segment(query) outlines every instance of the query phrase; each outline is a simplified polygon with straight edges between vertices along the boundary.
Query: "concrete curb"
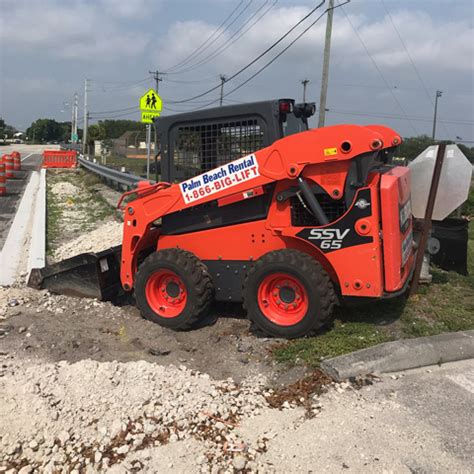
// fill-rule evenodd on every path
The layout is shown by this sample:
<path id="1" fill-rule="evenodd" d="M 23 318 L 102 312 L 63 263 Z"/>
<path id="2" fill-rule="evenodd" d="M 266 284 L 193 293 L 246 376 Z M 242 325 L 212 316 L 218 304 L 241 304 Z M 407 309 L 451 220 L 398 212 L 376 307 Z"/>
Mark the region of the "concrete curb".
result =
<path id="1" fill-rule="evenodd" d="M 18 276 L 23 255 L 22 255 L 28 228 L 30 224 L 35 205 L 35 199 L 40 180 L 39 179 L 40 173 L 34 171 L 30 177 L 27 185 L 25 189 L 18 208 L 3 247 L 0 253 L 0 285 L 12 285 Z"/>
<path id="2" fill-rule="evenodd" d="M 29 274 L 32 268 L 43 268 L 45 264 L 46 234 L 46 169 L 41 169 L 40 173 L 38 189 L 36 197 L 36 202 L 33 217 L 33 225 L 30 246 L 28 254 L 27 273 Z"/>
<path id="3" fill-rule="evenodd" d="M 394 372 L 443 363 L 474 358 L 474 330 L 461 332 L 448 333 L 435 336 L 395 341 L 382 344 L 345 355 L 325 360 L 321 364 L 322 369 L 329 375 L 338 381 L 352 377 L 371 373 L 375 374 L 380 373 Z"/>

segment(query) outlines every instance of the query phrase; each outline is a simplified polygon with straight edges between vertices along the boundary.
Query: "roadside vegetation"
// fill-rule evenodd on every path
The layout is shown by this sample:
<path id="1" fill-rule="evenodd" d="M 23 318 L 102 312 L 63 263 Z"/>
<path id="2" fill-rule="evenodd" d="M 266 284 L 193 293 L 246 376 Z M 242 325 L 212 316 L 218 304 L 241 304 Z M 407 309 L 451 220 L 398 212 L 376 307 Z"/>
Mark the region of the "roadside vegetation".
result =
<path id="1" fill-rule="evenodd" d="M 436 335 L 441 333 L 474 329 L 474 228 L 471 220 L 469 227 L 468 258 L 468 277 L 452 272 L 447 272 L 437 268 L 432 268 L 433 282 L 429 285 L 420 285 L 418 293 L 409 299 L 401 298 L 376 302 L 351 308 L 340 308 L 336 311 L 334 324 L 315 337 L 299 339 L 274 347 L 273 354 L 277 361 L 292 364 L 306 364 L 317 367 L 323 359 L 333 357 L 396 339 Z M 474 188 L 471 189 L 469 200 L 464 207 L 464 215 L 474 216 Z"/>
<path id="2" fill-rule="evenodd" d="M 61 244 L 77 236 L 78 233 L 82 233 L 92 230 L 107 219 L 113 217 L 115 210 L 107 202 L 97 190 L 100 183 L 99 178 L 82 170 L 48 170 L 47 177 L 47 234 L 46 238 L 48 255 L 52 255 L 55 249 Z"/>
<path id="3" fill-rule="evenodd" d="M 128 158 L 115 155 L 111 155 L 106 157 L 106 166 L 116 169 L 120 169 L 121 167 L 125 167 L 126 171 L 139 176 L 146 177 L 146 156 L 144 159 L 140 158 Z M 154 179 L 154 160 L 152 155 L 151 160 L 151 172 L 150 170 L 151 179 Z M 101 163 L 100 157 L 96 157 L 98 163 Z"/>

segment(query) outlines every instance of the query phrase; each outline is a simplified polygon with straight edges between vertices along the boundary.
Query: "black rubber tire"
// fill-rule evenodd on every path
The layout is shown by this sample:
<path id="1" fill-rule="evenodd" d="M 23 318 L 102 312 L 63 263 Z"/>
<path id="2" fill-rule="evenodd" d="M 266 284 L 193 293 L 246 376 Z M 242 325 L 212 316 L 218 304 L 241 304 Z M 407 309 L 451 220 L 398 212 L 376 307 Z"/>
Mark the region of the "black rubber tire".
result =
<path id="1" fill-rule="evenodd" d="M 253 265 L 248 274 L 244 284 L 243 297 L 243 303 L 249 318 L 264 334 L 276 337 L 291 339 L 313 334 L 330 321 L 337 299 L 333 284 L 321 264 L 310 256 L 297 250 L 287 249 L 270 252 L 264 255 Z M 265 277 L 273 273 L 285 272 L 298 279 L 305 288 L 308 295 L 308 309 L 302 320 L 291 326 L 278 325 L 266 317 L 262 312 L 258 303 L 258 288 Z"/>
<path id="2" fill-rule="evenodd" d="M 149 255 L 140 266 L 136 275 L 135 288 L 136 303 L 144 318 L 161 325 L 176 330 L 185 330 L 190 329 L 200 316 L 208 310 L 213 300 L 213 284 L 207 268 L 195 255 L 190 252 L 179 249 L 164 249 Z M 186 287 L 187 295 L 186 305 L 180 315 L 172 318 L 165 318 L 157 314 L 150 306 L 147 300 L 145 290 L 148 279 L 159 269 L 167 269 L 172 271 L 180 277 Z"/>

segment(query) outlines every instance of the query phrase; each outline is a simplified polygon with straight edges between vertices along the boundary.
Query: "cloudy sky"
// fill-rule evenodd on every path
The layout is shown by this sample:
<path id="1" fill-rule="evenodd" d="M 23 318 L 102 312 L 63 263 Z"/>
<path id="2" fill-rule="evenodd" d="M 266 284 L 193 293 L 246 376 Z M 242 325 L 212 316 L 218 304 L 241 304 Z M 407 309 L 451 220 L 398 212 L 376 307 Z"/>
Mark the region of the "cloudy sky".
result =
<path id="1" fill-rule="evenodd" d="M 129 109 L 138 104 L 138 98 L 153 82 L 147 71 L 157 69 L 165 73 L 159 89 L 168 114 L 204 106 L 218 97 L 218 89 L 192 102 L 175 103 L 193 97 L 219 84 L 219 74 L 230 76 L 255 58 L 317 5 L 318 1 L 300 0 L 1 0 L 0 22 L 0 114 L 7 122 L 23 130 L 35 119 L 45 117 L 69 121 L 73 94 L 77 91 L 82 105 L 85 77 L 90 79 L 89 107 L 94 121 L 100 118 L 138 118 L 138 112 Z M 431 132 L 435 90 L 444 91 L 439 103 L 438 137 L 474 140 L 474 0 L 354 0 L 334 13 L 327 123 L 385 123 L 397 129 L 405 136 Z M 286 52 L 254 79 L 225 98 L 226 104 L 282 97 L 302 98 L 302 79 L 309 79 L 308 98 L 318 103 L 326 17 L 323 17 Z M 230 92 L 273 58 L 325 10 L 323 6 L 278 46 L 247 70 L 225 85 L 225 91 Z"/>

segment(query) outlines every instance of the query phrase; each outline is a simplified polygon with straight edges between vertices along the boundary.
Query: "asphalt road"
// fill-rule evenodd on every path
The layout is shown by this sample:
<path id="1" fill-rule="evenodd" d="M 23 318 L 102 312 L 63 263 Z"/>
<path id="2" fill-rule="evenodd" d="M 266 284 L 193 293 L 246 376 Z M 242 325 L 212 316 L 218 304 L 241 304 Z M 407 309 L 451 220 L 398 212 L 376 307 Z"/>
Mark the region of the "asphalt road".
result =
<path id="1" fill-rule="evenodd" d="M 15 216 L 16 212 L 32 171 L 40 169 L 42 157 L 42 150 L 47 147 L 41 146 L 34 146 L 18 145 L 13 146 L 0 147 L 0 152 L 2 155 L 17 150 L 21 153 L 22 165 L 22 170 L 16 178 L 7 180 L 7 196 L 0 196 L 0 249 L 2 248 L 6 239 L 12 221 Z"/>

